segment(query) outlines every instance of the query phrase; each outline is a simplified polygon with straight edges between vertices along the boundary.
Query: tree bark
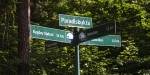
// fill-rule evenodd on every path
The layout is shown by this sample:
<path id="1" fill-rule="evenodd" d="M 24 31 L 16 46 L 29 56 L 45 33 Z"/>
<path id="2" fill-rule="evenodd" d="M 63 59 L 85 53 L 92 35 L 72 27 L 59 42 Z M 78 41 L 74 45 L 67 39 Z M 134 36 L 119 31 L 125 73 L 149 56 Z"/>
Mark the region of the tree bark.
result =
<path id="1" fill-rule="evenodd" d="M 19 60 L 18 71 L 18 75 L 29 75 L 29 50 L 30 48 L 29 43 L 30 29 L 29 30 L 30 26 L 29 27 L 30 23 L 30 0 L 18 0 L 17 12 L 17 16 L 18 30 L 18 39 L 19 37 L 18 44 L 18 48 Z"/>

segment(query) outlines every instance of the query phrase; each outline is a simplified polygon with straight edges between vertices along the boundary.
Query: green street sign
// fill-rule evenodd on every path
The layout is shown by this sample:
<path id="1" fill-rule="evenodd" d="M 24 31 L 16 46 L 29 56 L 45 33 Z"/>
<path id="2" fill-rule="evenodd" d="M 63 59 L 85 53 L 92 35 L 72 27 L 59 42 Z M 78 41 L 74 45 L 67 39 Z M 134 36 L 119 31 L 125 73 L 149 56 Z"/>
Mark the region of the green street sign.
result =
<path id="1" fill-rule="evenodd" d="M 56 41 L 66 43 L 70 43 L 71 41 L 72 38 L 73 40 L 73 36 L 71 32 L 70 31 L 66 31 L 58 29 L 43 27 L 44 26 L 31 25 L 31 32 L 32 38 L 42 39 L 47 40 Z"/>
<path id="2" fill-rule="evenodd" d="M 83 28 L 91 28 L 92 26 L 92 18 L 87 17 L 73 16 L 69 15 L 59 14 L 59 25 L 62 26 L 76 27 Z"/>
<path id="3" fill-rule="evenodd" d="M 90 45 L 103 46 L 108 46 L 121 47 L 121 36 L 119 35 L 107 35 L 102 37 L 101 37 L 88 41 L 82 43 L 79 45 Z"/>
<path id="4" fill-rule="evenodd" d="M 112 34 L 114 33 L 115 27 L 113 23 L 107 23 L 109 24 L 101 25 L 100 25 L 96 27 L 89 29 L 84 30 L 79 32 L 78 34 L 79 36 L 79 40 L 78 41 L 79 43 L 87 41 L 100 37 L 107 35 Z M 74 36 L 75 36 L 75 35 L 74 34 Z"/>

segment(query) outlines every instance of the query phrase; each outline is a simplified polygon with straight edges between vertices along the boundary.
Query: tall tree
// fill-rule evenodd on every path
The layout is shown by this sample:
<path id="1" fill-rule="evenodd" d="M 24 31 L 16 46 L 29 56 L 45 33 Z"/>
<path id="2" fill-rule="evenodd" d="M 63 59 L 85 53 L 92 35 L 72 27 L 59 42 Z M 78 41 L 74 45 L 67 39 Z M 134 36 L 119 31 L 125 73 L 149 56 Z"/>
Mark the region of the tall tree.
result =
<path id="1" fill-rule="evenodd" d="M 19 42 L 18 51 L 20 60 L 19 61 L 18 71 L 18 75 L 29 75 L 29 32 L 30 16 L 30 0 L 17 0 L 19 1 L 18 8 L 17 13 L 18 11 L 17 15 L 18 19 L 18 30 Z"/>

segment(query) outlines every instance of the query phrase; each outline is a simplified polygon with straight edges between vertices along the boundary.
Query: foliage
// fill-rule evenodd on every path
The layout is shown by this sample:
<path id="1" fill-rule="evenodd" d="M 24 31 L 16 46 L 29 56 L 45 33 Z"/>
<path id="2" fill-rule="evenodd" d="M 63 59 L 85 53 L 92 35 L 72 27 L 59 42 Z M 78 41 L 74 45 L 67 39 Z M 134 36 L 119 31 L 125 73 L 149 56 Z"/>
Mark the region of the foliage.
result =
<path id="1" fill-rule="evenodd" d="M 122 39 L 122 48 L 111 47 L 107 47 L 85 46 L 80 46 L 80 57 L 81 75 L 109 75 L 114 73 L 119 74 L 148 74 L 150 69 L 150 47 L 149 49 L 150 43 L 150 1 L 148 0 L 31 0 L 31 22 L 36 23 L 43 26 L 59 28 L 64 29 L 63 27 L 59 27 L 58 22 L 58 14 L 65 14 L 92 17 L 93 23 L 93 27 L 101 24 L 108 23 L 115 20 L 117 21 L 117 34 L 121 35 Z M 74 46 L 67 44 L 55 42 L 36 39 L 31 39 L 30 62 L 30 74 L 33 75 L 73 75 L 75 71 L 74 72 L 75 53 Z M 1 41 L 0 50 L 0 74 L 3 75 L 17 75 L 18 55 L 17 49 L 18 45 L 18 27 L 16 19 L 17 9 L 16 11 L 17 4 L 21 2 L 14 0 L 0 0 L 0 43 Z M 66 27 L 66 29 L 72 29 L 67 27 Z"/>

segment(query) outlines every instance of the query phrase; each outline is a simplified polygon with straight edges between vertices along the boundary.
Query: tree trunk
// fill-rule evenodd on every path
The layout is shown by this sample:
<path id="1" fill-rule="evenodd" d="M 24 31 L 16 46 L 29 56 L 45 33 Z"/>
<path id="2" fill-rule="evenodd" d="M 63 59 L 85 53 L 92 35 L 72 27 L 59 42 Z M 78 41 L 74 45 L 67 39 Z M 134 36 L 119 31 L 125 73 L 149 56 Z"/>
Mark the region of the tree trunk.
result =
<path id="1" fill-rule="evenodd" d="M 29 43 L 29 39 L 30 33 L 29 35 L 30 29 L 29 30 L 30 18 L 30 0 L 18 0 L 18 4 L 17 9 L 18 7 L 17 11 L 18 31 L 18 38 L 19 36 L 18 45 L 19 43 L 18 48 L 19 60 L 18 71 L 18 75 L 29 75 L 29 48 L 30 50 Z"/>

